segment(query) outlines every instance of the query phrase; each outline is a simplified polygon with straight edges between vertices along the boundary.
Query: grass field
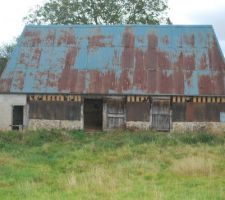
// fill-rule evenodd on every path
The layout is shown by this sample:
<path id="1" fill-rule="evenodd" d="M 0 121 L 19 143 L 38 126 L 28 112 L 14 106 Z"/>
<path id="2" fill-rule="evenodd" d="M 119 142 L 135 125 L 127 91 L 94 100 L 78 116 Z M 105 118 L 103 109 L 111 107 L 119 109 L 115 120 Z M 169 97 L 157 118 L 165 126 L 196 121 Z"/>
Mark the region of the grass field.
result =
<path id="1" fill-rule="evenodd" d="M 19 133 L 20 132 L 0 132 L 0 199 L 4 200 L 7 199 L 82 199 L 114 199 L 155 199 L 159 200 L 161 199 L 182 200 L 187 199 L 204 200 L 225 199 L 225 135 L 212 135 L 205 133 L 176 134 L 145 132 L 136 132 L 120 131 L 108 133 L 86 133 L 77 131 L 71 132 L 61 130 L 43 131 Z"/>

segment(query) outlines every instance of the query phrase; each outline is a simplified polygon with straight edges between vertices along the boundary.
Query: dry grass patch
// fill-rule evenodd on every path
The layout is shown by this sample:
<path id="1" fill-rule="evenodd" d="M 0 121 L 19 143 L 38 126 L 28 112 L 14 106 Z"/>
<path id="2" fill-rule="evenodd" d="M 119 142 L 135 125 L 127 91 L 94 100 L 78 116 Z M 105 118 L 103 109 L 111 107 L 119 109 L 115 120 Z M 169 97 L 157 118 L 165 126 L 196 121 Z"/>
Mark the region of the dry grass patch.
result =
<path id="1" fill-rule="evenodd" d="M 86 190 L 86 192 L 90 192 L 108 195 L 109 194 L 115 193 L 115 192 L 117 185 L 117 174 L 115 174 L 109 169 L 99 166 L 93 166 L 93 169 L 92 169 L 87 173 L 84 174 L 79 177 L 78 181 L 79 187 L 87 189 Z"/>
<path id="2" fill-rule="evenodd" d="M 67 187 L 71 189 L 71 188 L 75 188 L 77 185 L 77 179 L 75 175 L 73 174 L 75 173 L 71 173 L 67 178 L 66 183 Z"/>
<path id="3" fill-rule="evenodd" d="M 214 163 L 212 159 L 202 158 L 203 157 L 191 156 L 193 157 L 189 157 L 181 159 L 175 162 L 172 168 L 173 172 L 174 172 L 180 175 L 191 176 L 199 175 L 204 176 L 211 176 L 214 171 Z"/>

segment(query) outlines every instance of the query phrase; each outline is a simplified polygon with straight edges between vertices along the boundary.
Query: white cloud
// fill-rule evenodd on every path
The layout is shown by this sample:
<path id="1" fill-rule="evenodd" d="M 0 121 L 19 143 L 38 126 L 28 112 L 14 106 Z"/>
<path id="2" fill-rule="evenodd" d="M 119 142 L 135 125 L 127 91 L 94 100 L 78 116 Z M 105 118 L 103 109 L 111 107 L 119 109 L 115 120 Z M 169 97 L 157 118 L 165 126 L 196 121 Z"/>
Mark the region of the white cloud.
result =
<path id="1" fill-rule="evenodd" d="M 34 6 L 43 2 L 43 0 L 22 0 L 18 1 L 12 0 L 1 1 L 0 12 L 0 24 L 1 28 L 0 37 L 0 44 L 9 42 L 15 38 L 19 36 L 19 35 L 22 31 L 24 27 L 23 17 L 25 17 L 30 9 L 34 7 Z"/>
<path id="2" fill-rule="evenodd" d="M 216 34 L 224 54 L 225 54 L 225 43 L 224 45 L 225 37 L 225 31 L 224 26 L 225 14 L 224 9 L 225 11 L 225 0 L 197 0 L 199 1 L 193 0 L 168 0 L 170 9 L 169 14 L 173 23 L 176 24 L 206 24 L 213 25 Z"/>

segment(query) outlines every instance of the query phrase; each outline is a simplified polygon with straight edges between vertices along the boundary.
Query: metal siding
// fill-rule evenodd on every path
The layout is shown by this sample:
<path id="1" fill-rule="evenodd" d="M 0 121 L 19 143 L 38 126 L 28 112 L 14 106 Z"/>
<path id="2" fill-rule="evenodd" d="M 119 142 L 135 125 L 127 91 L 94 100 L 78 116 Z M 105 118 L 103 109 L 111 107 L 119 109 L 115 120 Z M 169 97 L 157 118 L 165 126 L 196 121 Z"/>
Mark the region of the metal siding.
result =
<path id="1" fill-rule="evenodd" d="M 125 106 L 127 106 L 126 109 L 127 121 L 142 121 L 149 122 L 150 120 L 150 115 L 149 117 L 150 111 L 150 102 L 130 102 Z"/>
<path id="2" fill-rule="evenodd" d="M 186 108 L 186 104 L 184 103 L 173 103 L 172 106 L 172 121 L 175 122 L 185 122 L 185 116 Z"/>
<path id="3" fill-rule="evenodd" d="M 223 103 L 194 103 L 188 102 L 186 103 L 173 103 L 172 106 L 172 121 L 175 122 L 219 122 L 220 120 L 220 114 L 221 112 L 225 112 L 225 104 Z"/>
<path id="4" fill-rule="evenodd" d="M 49 26 L 26 26 L 16 47 L 12 57 L 2 75 L 0 82 L 0 92 L 21 93 L 70 93 L 93 94 L 129 94 L 158 95 L 225 95 L 225 68 L 224 59 L 214 32 L 211 26 L 152 26 L 148 25 L 104 26 L 84 25 L 64 26 L 51 25 Z"/>
<path id="5" fill-rule="evenodd" d="M 33 102 L 29 102 L 29 118 L 32 119 L 40 119 L 59 120 L 80 120 L 81 107 L 81 103 L 75 102 L 49 102 L 39 101 L 35 101 Z"/>

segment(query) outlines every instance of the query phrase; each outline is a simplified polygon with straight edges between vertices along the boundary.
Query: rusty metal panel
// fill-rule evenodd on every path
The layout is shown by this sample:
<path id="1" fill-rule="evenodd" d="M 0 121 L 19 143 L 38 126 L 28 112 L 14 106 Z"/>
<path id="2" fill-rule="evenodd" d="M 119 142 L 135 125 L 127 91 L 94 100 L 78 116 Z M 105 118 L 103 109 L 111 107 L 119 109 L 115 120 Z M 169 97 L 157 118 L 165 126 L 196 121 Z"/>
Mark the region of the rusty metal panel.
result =
<path id="1" fill-rule="evenodd" d="M 32 119 L 41 119 L 60 120 L 80 120 L 81 107 L 81 103 L 79 102 L 66 102 L 48 101 L 33 101 L 29 102 L 29 118 Z"/>
<path id="2" fill-rule="evenodd" d="M 186 103 L 173 103 L 172 106 L 172 121 L 175 122 L 185 122 L 186 118 L 185 120 L 186 107 Z"/>
<path id="3" fill-rule="evenodd" d="M 173 103 L 172 108 L 172 121 L 175 122 L 220 122 L 220 114 L 221 112 L 225 112 L 225 104 L 223 103 L 197 103 L 190 102 L 186 103 Z"/>
<path id="4" fill-rule="evenodd" d="M 127 121 L 144 121 L 149 122 L 150 120 L 150 102 L 130 102 L 126 104 L 126 107 Z"/>
<path id="5" fill-rule="evenodd" d="M 197 95 L 206 96 L 225 96 L 225 62 L 215 34 L 213 30 L 212 26 L 192 26 L 142 25 L 116 25 L 112 26 L 94 25 L 62 25 L 34 26 L 28 25 L 25 28 L 13 53 L 12 57 L 2 75 L 0 81 L 0 93 L 31 93 L 58 94 L 62 93 L 67 94 L 102 94 L 133 95 L 137 94 L 142 95 L 180 95 L 193 96 Z"/>

